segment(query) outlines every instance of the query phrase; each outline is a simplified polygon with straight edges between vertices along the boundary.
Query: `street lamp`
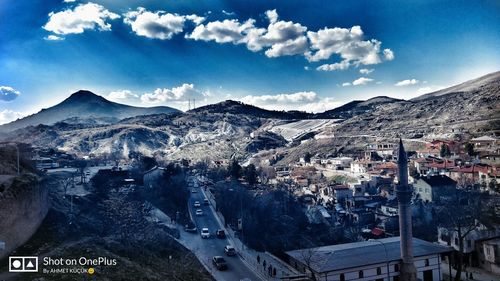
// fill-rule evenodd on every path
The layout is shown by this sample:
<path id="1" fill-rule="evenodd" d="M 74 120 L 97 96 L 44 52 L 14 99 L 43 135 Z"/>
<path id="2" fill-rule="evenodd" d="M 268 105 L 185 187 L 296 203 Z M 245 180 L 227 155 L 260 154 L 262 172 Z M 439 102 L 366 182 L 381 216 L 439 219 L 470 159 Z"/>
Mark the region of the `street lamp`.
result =
<path id="1" fill-rule="evenodd" d="M 386 264 L 387 274 L 387 280 L 390 280 L 389 268 L 389 264 L 388 255 L 386 247 L 384 243 L 378 240 L 374 239 L 370 239 L 367 241 L 372 242 L 376 242 L 382 245 L 384 249 L 385 255 Z"/>

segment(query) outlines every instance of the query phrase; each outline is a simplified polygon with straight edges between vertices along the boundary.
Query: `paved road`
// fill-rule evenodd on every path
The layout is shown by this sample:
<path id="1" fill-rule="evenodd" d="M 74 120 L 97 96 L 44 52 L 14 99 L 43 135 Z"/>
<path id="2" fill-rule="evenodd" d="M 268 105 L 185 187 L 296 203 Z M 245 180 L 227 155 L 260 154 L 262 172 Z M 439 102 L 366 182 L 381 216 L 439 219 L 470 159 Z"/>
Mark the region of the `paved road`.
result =
<path id="1" fill-rule="evenodd" d="M 261 280 L 258 276 L 253 273 L 240 258 L 238 255 L 230 257 L 224 255 L 224 246 L 230 243 L 227 239 L 220 239 L 215 236 L 215 231 L 220 228 L 220 226 L 214 214 L 209 206 L 203 205 L 204 196 L 200 189 L 203 187 L 193 188 L 199 192 L 191 194 L 189 201 L 189 207 L 198 228 L 198 233 L 187 233 L 185 232 L 181 234 L 185 238 L 189 239 L 193 250 L 197 256 L 208 264 L 214 276 L 217 280 L 221 280 L 236 281 L 248 278 L 253 281 Z M 216 255 L 224 256 L 228 264 L 228 271 L 219 271 L 211 264 L 211 258 Z M 199 233 L 203 227 L 208 227 L 211 233 L 211 238 L 207 239 L 202 239 Z M 195 201 L 199 201 L 204 214 L 200 216 L 195 215 L 196 208 L 193 206 Z M 190 239 L 185 236 L 191 235 Z"/>

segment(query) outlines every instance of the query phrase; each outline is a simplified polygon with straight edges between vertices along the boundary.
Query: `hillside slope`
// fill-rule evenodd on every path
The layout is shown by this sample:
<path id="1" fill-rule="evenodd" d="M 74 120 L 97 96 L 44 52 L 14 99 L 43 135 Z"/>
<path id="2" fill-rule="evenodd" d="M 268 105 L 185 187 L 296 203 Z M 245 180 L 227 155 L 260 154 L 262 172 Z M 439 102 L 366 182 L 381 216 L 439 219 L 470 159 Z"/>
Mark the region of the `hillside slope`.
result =
<path id="1" fill-rule="evenodd" d="M 112 123 L 125 118 L 142 115 L 146 115 L 162 113 L 177 113 L 181 111 L 173 108 L 162 106 L 145 108 L 126 105 L 112 102 L 89 91 L 80 90 L 69 97 L 62 102 L 54 106 L 47 109 L 43 109 L 37 113 L 1 126 L 0 131 L 11 131 L 29 126 L 35 126 L 40 124 L 49 125 L 68 119 L 80 118 L 81 119 L 96 119 L 102 123 Z"/>

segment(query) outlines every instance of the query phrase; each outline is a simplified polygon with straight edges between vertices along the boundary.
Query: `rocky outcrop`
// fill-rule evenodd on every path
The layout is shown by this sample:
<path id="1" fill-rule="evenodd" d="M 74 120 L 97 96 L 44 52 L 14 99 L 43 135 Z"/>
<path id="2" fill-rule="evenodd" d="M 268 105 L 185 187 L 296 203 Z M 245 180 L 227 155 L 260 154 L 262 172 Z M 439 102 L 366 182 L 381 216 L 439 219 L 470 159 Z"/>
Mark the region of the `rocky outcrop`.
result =
<path id="1" fill-rule="evenodd" d="M 35 174 L 25 174 L 4 182 L 4 189 L 0 191 L 0 240 L 5 242 L 5 249 L 0 252 L 0 259 L 7 257 L 9 253 L 26 242 L 35 232 L 42 222 L 49 208 L 48 189 Z"/>

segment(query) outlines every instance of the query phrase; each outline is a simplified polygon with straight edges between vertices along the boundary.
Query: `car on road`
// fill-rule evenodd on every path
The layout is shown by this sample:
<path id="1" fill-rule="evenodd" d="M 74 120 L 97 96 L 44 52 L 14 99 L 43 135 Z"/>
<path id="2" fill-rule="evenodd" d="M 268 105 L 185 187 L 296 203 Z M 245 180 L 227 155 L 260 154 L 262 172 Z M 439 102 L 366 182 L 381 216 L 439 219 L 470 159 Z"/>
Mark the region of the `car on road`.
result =
<path id="1" fill-rule="evenodd" d="M 216 235 L 217 237 L 222 239 L 226 237 L 225 231 L 223 229 L 219 229 L 216 231 Z"/>
<path id="2" fill-rule="evenodd" d="M 197 209 L 196 211 L 196 215 L 198 216 L 202 216 L 203 215 L 203 211 L 201 209 Z"/>
<path id="3" fill-rule="evenodd" d="M 213 263 L 215 267 L 219 270 L 226 270 L 228 268 L 225 259 L 221 256 L 214 256 L 212 260 Z"/>
<path id="4" fill-rule="evenodd" d="M 201 237 L 204 238 L 210 238 L 210 233 L 208 228 L 202 228 L 201 233 Z"/>
<path id="5" fill-rule="evenodd" d="M 209 205 L 209 201 L 206 197 L 203 202 L 204 205 Z"/>
<path id="6" fill-rule="evenodd" d="M 230 245 L 226 245 L 224 248 L 224 251 L 227 256 L 232 256 L 236 255 L 236 251 L 234 247 Z"/>
<path id="7" fill-rule="evenodd" d="M 201 207 L 201 205 L 199 201 L 195 201 L 194 203 L 194 207 Z"/>
<path id="8" fill-rule="evenodd" d="M 197 228 L 193 223 L 189 223 L 185 225 L 184 230 L 187 232 L 195 233 L 197 232 Z"/>
<path id="9" fill-rule="evenodd" d="M 192 193 L 196 193 L 199 192 L 195 189 L 192 189 L 191 191 Z"/>

